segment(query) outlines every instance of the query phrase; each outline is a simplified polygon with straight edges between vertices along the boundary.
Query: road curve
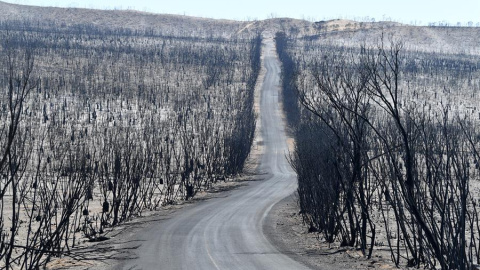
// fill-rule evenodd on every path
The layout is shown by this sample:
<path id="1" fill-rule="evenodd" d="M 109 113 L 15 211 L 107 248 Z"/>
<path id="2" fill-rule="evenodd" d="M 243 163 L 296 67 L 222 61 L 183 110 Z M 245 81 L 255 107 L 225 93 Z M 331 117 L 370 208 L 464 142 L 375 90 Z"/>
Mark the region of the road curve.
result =
<path id="1" fill-rule="evenodd" d="M 265 173 L 265 180 L 251 182 L 248 186 L 233 191 L 223 198 L 218 198 L 203 202 L 153 226 L 136 234 L 134 238 L 143 244 L 136 250 L 136 258 L 123 262 L 114 269 L 236 269 L 309 269 L 300 263 L 281 253 L 268 241 L 263 232 L 263 224 L 268 213 L 274 204 L 292 193 L 296 187 L 295 177 L 285 157 L 287 150 L 286 137 L 279 105 L 279 63 L 274 50 L 274 44 L 271 39 L 266 41 L 263 51 L 266 72 L 261 91 L 260 105 L 261 135 L 264 145 L 264 154 L 261 160 L 260 171 Z"/>

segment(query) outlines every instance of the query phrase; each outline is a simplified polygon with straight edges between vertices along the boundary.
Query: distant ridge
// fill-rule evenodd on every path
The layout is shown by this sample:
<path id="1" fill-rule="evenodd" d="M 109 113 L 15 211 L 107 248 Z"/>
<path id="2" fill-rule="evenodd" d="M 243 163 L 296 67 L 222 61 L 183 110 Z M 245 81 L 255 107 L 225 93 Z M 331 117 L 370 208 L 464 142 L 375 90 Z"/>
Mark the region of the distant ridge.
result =
<path id="1" fill-rule="evenodd" d="M 314 23 L 304 20 L 285 18 L 275 18 L 263 20 L 251 21 L 240 21 L 220 19 L 213 19 L 179 15 L 163 14 L 150 13 L 132 10 L 104 10 L 77 8 L 42 7 L 36 6 L 13 4 L 0 1 L 0 10 L 2 10 L 2 16 L 0 20 L 20 20 L 43 21 L 51 21 L 68 26 L 78 24 L 92 24 L 101 27 L 113 28 L 120 27 L 136 30 L 142 30 L 148 27 L 163 30 L 168 33 L 174 30 L 171 29 L 180 30 L 190 34 L 199 31 L 208 31 L 213 28 L 228 35 L 236 35 L 245 33 L 269 31 L 270 33 L 280 31 L 289 32 L 296 28 L 295 33 L 301 36 L 318 34 L 319 29 L 338 30 L 335 26 L 339 24 L 344 29 L 346 24 L 367 26 L 367 23 L 357 23 L 352 21 L 338 20 L 334 20 Z"/>
<path id="2" fill-rule="evenodd" d="M 216 31 L 223 31 L 226 33 L 234 33 L 243 27 L 245 22 L 240 22 L 228 20 L 218 20 L 179 15 L 159 14 L 143 12 L 131 10 L 102 10 L 79 8 L 68 8 L 46 7 L 12 4 L 0 1 L 0 9 L 2 13 L 0 20 L 29 20 L 34 22 L 51 21 L 68 26 L 82 24 L 90 24 L 101 27 L 110 28 L 115 28 L 120 27 L 135 30 L 143 30 L 146 28 L 162 29 L 165 33 L 170 33 L 175 29 L 179 32 L 192 33 L 198 31 L 207 31 L 215 27 Z"/>
<path id="3" fill-rule="evenodd" d="M 383 34 L 387 36 L 392 35 L 405 41 L 406 46 L 410 49 L 427 51 L 454 52 L 463 51 L 468 54 L 480 54 L 480 27 L 443 27 L 413 26 L 390 21 L 374 22 L 359 22 L 341 19 L 315 22 L 288 18 L 276 18 L 253 21 L 241 21 L 203 18 L 189 16 L 151 13 L 131 10 L 102 10 L 79 8 L 68 8 L 46 7 L 12 4 L 0 1 L 0 9 L 2 13 L 0 21 L 13 20 L 25 20 L 43 23 L 52 22 L 65 27 L 83 24 L 104 28 L 114 29 L 119 27 L 134 30 L 154 29 L 157 33 L 183 35 L 192 35 L 201 37 L 218 36 L 225 38 L 247 36 L 257 33 L 262 33 L 267 36 L 273 37 L 276 32 L 282 31 L 293 37 L 305 37 L 315 39 L 319 38 L 328 40 L 332 43 L 348 45 L 375 42 Z M 458 46 L 462 46 L 462 50 L 458 50 Z"/>

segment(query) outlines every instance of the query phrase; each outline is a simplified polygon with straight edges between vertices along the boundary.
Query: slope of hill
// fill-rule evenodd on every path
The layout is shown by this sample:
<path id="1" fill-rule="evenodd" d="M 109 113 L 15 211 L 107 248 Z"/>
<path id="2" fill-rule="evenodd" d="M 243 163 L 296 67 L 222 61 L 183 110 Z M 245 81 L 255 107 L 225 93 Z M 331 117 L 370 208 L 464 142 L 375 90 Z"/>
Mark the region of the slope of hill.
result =
<path id="1" fill-rule="evenodd" d="M 282 31 L 289 32 L 291 31 L 301 35 L 313 35 L 317 33 L 315 24 L 304 20 L 285 18 L 278 18 L 259 21 L 245 21 L 219 20 L 196 17 L 177 15 L 148 13 L 130 10 L 100 10 L 77 8 L 67 8 L 45 7 L 11 4 L 0 1 L 0 10 L 2 10 L 2 21 L 13 20 L 30 21 L 34 23 L 39 23 L 54 22 L 65 27 L 81 24 L 86 24 L 104 28 L 116 28 L 120 27 L 135 30 L 154 29 L 157 33 L 166 34 L 173 34 L 203 36 L 218 36 L 229 37 L 260 32 L 268 30 L 270 32 Z"/>
<path id="2" fill-rule="evenodd" d="M 66 27 L 81 24 L 86 24 L 108 28 L 116 28 L 120 27 L 135 30 L 143 30 L 146 28 L 154 29 L 157 33 L 168 34 L 174 34 L 204 36 L 208 36 L 213 34 L 213 32 L 229 37 L 231 33 L 235 33 L 247 23 L 242 22 L 225 20 L 218 20 L 176 15 L 158 14 L 128 10 L 100 10 L 77 8 L 40 7 L 5 3 L 0 1 L 0 10 L 2 10 L 2 20 L 25 20 L 37 23 L 54 22 Z"/>
<path id="3" fill-rule="evenodd" d="M 316 23 L 317 27 L 317 33 L 309 38 L 324 42 L 338 45 L 340 44 L 348 46 L 359 46 L 366 43 L 371 45 L 377 43 L 383 34 L 386 38 L 399 39 L 403 41 L 406 49 L 427 52 L 456 53 L 480 55 L 480 27 L 441 27 L 419 26 L 404 25 L 390 22 L 366 23 L 335 21 Z"/>
<path id="4" fill-rule="evenodd" d="M 294 63 L 305 63 L 303 67 L 314 66 L 312 59 L 321 59 L 319 45 L 342 45 L 346 46 L 375 45 L 382 36 L 402 40 L 408 50 L 418 51 L 410 54 L 412 71 L 406 75 L 408 86 L 402 104 L 417 104 L 440 111 L 443 100 L 456 102 L 454 110 L 477 117 L 479 85 L 477 70 L 479 66 L 476 55 L 480 55 L 480 28 L 411 26 L 393 22 L 359 22 L 344 20 L 313 22 L 288 18 L 277 18 L 255 21 L 218 20 L 177 15 L 156 14 L 127 10 L 98 10 L 75 8 L 40 7 L 11 4 L 0 1 L 0 42 L 6 29 L 14 29 L 8 35 L 22 46 L 31 46 L 22 40 L 23 35 L 35 37 L 38 86 L 25 112 L 35 131 L 50 127 L 58 132 L 47 133 L 49 140 L 37 152 L 60 156 L 68 150 L 79 155 L 70 157 L 72 164 L 63 165 L 63 159 L 45 158 L 48 165 L 38 169 L 46 194 L 57 194 L 49 190 L 51 179 L 59 179 L 79 187 L 83 195 L 67 197 L 77 206 L 76 214 L 67 209 L 64 220 L 74 219 L 85 224 L 81 233 L 76 227 L 77 222 L 67 223 L 65 231 L 75 231 L 96 240 L 105 225 L 114 225 L 146 209 L 155 208 L 165 202 L 172 205 L 179 198 L 191 198 L 192 194 L 209 183 L 223 180 L 228 163 L 217 169 L 220 160 L 233 161 L 240 159 L 232 149 L 244 144 L 250 150 L 249 144 L 236 143 L 237 131 L 246 131 L 254 116 L 241 105 L 253 101 L 243 87 L 254 84 L 260 61 L 260 38 L 250 45 L 243 39 L 261 32 L 269 46 L 264 47 L 264 56 L 270 57 L 270 74 L 278 75 L 272 38 L 278 32 L 285 32 L 289 38 L 298 40 L 293 46 Z M 35 215 L 26 208 L 22 217 L 43 226 L 58 211 L 45 206 L 45 214 Z M 134 201 L 123 201 L 124 213 L 118 219 L 119 198 L 129 198 L 135 195 L 153 198 L 144 202 L 145 206 L 124 207 Z M 88 171 L 80 162 L 90 162 L 91 182 L 65 181 L 66 177 L 80 177 L 78 173 Z M 126 164 L 133 152 L 139 169 L 130 173 Z M 21 238 L 37 249 L 35 241 L 27 241 L 30 228 L 22 227 Z M 272 173 L 281 171 L 288 167 L 280 144 L 282 163 Z M 277 91 L 278 78 L 269 80 L 268 91 Z M 273 96 L 271 107 L 278 105 L 278 94 L 272 93 L 264 96 Z M 126 189 L 114 187 L 120 181 L 131 183 Z M 36 182 L 23 187 L 36 191 L 39 186 Z M 261 124 L 269 132 L 280 129 Z M 0 203 L 11 206 L 11 196 Z M 5 213 L 15 218 L 15 212 L 6 208 Z M 9 52 L 0 43 L 0 55 Z M 235 213 L 230 209 L 215 207 L 226 213 Z M 50 243 L 39 238 L 34 236 L 36 243 Z M 269 145 L 266 140 L 258 140 L 256 144 Z M 101 154 L 95 155 L 98 145 L 102 145 Z M 167 149 L 185 149 L 181 154 Z M 274 142 L 284 142 L 278 136 L 277 131 Z M 6 233 L 0 233 L 0 242 L 4 241 Z M 52 202 L 63 196 L 52 195 Z M 299 77 L 308 81 L 315 81 L 310 77 Z M 204 37 L 221 37 L 226 39 L 210 39 Z M 128 136 L 121 137 L 123 131 L 128 131 Z M 331 52 L 342 51 L 337 46 Z M 85 225 L 94 219 L 95 225 Z M 25 252 L 37 252 L 29 247 Z M 264 115 L 278 115 L 267 111 Z M 132 196 L 123 196 L 131 190 Z M 3 166 L 4 171 L 13 167 Z M 90 208 L 89 200 L 95 201 Z M 64 190 L 72 188 L 65 184 Z"/>
<path id="5" fill-rule="evenodd" d="M 29 21 L 36 24 L 46 24 L 54 22 L 63 27 L 71 27 L 77 25 L 91 25 L 102 28 L 114 29 L 120 27 L 132 30 L 142 30 L 149 29 L 155 33 L 165 35 L 200 36 L 207 37 L 212 36 L 229 38 L 261 32 L 270 36 L 279 31 L 285 32 L 293 37 L 307 37 L 313 39 L 319 38 L 331 43 L 349 45 L 376 42 L 382 33 L 387 36 L 393 35 L 405 41 L 407 48 L 424 51 L 440 51 L 444 53 L 453 53 L 480 54 L 480 27 L 434 27 L 406 25 L 394 22 L 358 22 L 346 20 L 335 20 L 315 22 L 288 18 L 277 18 L 254 21 L 219 20 L 179 15 L 159 14 L 127 10 L 100 10 L 77 8 L 40 7 L 34 6 L 11 4 L 0 1 L 0 10 L 2 10 L 2 17 L 0 21 L 12 20 Z"/>

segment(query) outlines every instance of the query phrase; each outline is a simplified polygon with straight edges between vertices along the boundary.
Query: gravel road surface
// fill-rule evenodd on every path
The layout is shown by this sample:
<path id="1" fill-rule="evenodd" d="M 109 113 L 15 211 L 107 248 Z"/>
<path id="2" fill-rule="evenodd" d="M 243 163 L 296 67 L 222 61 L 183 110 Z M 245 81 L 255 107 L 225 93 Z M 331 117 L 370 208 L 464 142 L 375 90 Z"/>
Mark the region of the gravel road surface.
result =
<path id="1" fill-rule="evenodd" d="M 281 253 L 268 240 L 264 234 L 263 227 L 267 214 L 275 204 L 292 193 L 296 188 L 295 176 L 286 159 L 287 147 L 286 138 L 279 100 L 280 65 L 274 50 L 274 40 L 266 40 L 263 52 L 266 73 L 261 88 L 260 109 L 261 131 L 261 141 L 265 150 L 258 169 L 262 176 L 262 180 L 251 182 L 246 186 L 228 193 L 224 197 L 202 202 L 198 205 L 187 209 L 169 219 L 163 220 L 134 235 L 133 240 L 142 244 L 136 249 L 134 259 L 124 261 L 114 269 L 264 269 L 309 269 L 302 264 Z"/>

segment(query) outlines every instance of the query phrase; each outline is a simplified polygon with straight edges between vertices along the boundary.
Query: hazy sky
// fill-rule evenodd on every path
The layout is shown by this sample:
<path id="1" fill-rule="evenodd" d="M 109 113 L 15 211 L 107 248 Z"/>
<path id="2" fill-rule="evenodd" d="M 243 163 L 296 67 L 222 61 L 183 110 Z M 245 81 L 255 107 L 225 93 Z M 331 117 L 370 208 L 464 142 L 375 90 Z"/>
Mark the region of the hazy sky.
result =
<path id="1" fill-rule="evenodd" d="M 364 20 L 368 17 L 378 21 L 388 19 L 406 23 L 426 24 L 430 22 L 446 21 L 452 24 L 459 22 L 466 23 L 471 21 L 475 23 L 480 22 L 480 0 L 0 0 L 13 3 L 33 5 L 111 9 L 131 9 L 159 13 L 182 14 L 194 16 L 243 20 L 264 19 L 272 17 L 288 17 L 312 20 L 318 20 L 340 18 Z"/>

